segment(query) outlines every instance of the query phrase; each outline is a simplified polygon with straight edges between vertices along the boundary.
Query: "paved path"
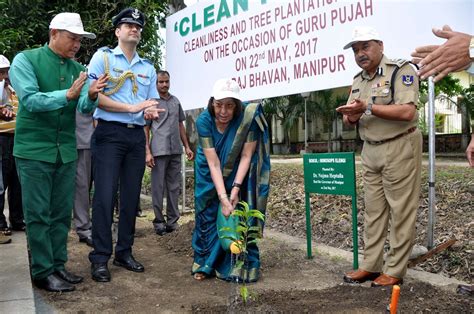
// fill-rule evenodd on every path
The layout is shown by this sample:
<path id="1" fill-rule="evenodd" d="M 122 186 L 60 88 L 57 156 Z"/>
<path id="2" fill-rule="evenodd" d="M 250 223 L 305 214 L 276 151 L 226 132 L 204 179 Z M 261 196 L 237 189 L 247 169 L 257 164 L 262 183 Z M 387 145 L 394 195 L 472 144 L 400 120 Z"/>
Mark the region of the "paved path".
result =
<path id="1" fill-rule="evenodd" d="M 11 244 L 4 244 L 0 245 L 0 313 L 35 313 L 35 305 L 33 291 L 30 276 L 26 236 L 24 232 L 13 232 Z M 8 209 L 5 213 L 8 214 Z"/>

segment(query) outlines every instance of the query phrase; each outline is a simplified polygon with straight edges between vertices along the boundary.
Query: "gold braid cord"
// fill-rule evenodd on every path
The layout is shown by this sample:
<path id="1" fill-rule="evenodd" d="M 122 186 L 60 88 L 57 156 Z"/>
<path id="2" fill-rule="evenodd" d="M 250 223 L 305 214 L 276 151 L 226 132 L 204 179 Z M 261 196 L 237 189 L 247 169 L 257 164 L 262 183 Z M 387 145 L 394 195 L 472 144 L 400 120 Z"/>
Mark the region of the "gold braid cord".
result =
<path id="1" fill-rule="evenodd" d="M 105 73 L 108 77 L 109 82 L 113 83 L 113 87 L 109 90 L 102 93 L 107 96 L 111 95 L 115 93 L 122 87 L 128 77 L 132 82 L 132 91 L 134 95 L 136 95 L 138 91 L 138 87 L 136 81 L 136 79 L 133 72 L 129 70 L 126 71 L 119 76 L 117 77 L 112 76 L 110 72 L 109 64 L 107 55 L 106 53 L 102 54 L 104 59 Z"/>

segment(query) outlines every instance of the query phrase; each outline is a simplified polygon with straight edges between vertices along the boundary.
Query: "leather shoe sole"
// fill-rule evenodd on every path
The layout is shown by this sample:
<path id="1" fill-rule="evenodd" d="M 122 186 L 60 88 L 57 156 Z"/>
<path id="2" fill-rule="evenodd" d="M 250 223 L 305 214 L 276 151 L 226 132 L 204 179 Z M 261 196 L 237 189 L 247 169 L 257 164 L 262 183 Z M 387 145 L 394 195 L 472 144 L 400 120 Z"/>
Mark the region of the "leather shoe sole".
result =
<path id="1" fill-rule="evenodd" d="M 127 261 L 124 261 L 116 259 L 113 260 L 113 265 L 120 267 L 122 267 L 130 271 L 137 272 L 144 272 L 144 266 L 139 263 L 131 258 Z"/>
<path id="2" fill-rule="evenodd" d="M 70 292 L 75 290 L 75 286 L 63 280 L 55 274 L 52 274 L 46 277 L 47 278 L 33 280 L 33 282 L 37 288 L 52 292 Z"/>
<path id="3" fill-rule="evenodd" d="M 56 275 L 63 280 L 69 283 L 73 284 L 77 284 L 82 282 L 84 278 L 81 276 L 76 275 L 69 272 L 64 269 L 63 270 L 59 270 L 55 272 Z"/>
<path id="4" fill-rule="evenodd" d="M 110 282 L 111 278 L 111 276 L 106 263 L 93 263 L 91 266 L 91 271 L 92 279 L 97 282 Z"/>
<path id="5" fill-rule="evenodd" d="M 349 272 L 344 275 L 343 280 L 348 283 L 363 283 L 367 281 L 377 279 L 375 278 L 379 277 L 380 273 L 375 273 L 369 272 L 362 270 L 356 270 L 358 271 L 353 271 Z"/>
<path id="6" fill-rule="evenodd" d="M 387 275 L 388 274 L 382 274 L 374 280 L 371 285 L 373 287 L 383 287 L 388 286 L 399 285 L 403 284 L 403 279 L 401 279 Z"/>

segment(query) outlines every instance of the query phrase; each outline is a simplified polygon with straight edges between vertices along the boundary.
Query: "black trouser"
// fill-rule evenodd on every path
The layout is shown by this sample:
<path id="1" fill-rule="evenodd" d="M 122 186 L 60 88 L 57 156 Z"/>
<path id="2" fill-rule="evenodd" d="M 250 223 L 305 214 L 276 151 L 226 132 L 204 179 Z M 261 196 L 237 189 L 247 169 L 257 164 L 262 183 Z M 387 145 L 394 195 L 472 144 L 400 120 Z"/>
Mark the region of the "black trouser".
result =
<path id="1" fill-rule="evenodd" d="M 24 217 L 23 215 L 21 195 L 21 188 L 16 169 L 15 160 L 13 156 L 13 150 L 14 138 L 12 133 L 5 133 L 0 135 L 0 140 L 2 159 L 2 176 L 4 188 L 4 192 L 0 194 L 0 228 L 8 227 L 7 226 L 6 218 L 3 213 L 5 202 L 5 192 L 8 188 L 9 219 L 11 225 L 22 225 Z"/>
<path id="2" fill-rule="evenodd" d="M 120 203 L 118 233 L 117 243 L 115 249 L 115 257 L 122 259 L 131 254 L 134 238 L 136 215 L 136 206 L 139 200 L 142 179 L 145 167 L 145 135 L 142 127 L 130 128 L 123 124 L 100 120 L 92 137 L 91 146 L 93 161 L 94 190 L 92 218 L 92 234 L 94 249 L 89 255 L 89 260 L 93 263 L 106 263 L 112 254 L 112 236 L 111 227 L 113 220 L 114 199 L 117 192 L 119 179 L 120 181 Z"/>

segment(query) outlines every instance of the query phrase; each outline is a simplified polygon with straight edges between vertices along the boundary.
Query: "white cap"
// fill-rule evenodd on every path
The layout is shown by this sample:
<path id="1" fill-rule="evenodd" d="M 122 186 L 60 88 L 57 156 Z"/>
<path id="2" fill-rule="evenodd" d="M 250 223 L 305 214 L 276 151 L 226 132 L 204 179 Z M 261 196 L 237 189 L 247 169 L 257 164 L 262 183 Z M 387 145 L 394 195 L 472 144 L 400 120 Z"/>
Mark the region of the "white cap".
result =
<path id="1" fill-rule="evenodd" d="M 60 13 L 55 16 L 51 21 L 49 28 L 52 29 L 65 30 L 78 35 L 91 39 L 95 39 L 97 35 L 84 31 L 83 24 L 80 15 L 75 13 L 64 12 L 66 13 Z"/>
<path id="2" fill-rule="evenodd" d="M 381 39 L 379 34 L 374 28 L 370 27 L 362 26 L 358 26 L 360 27 L 356 27 L 353 31 L 352 39 L 349 43 L 344 46 L 344 50 L 345 49 L 351 48 L 354 43 L 363 41 L 367 41 L 374 40 L 379 41 L 383 40 Z"/>
<path id="3" fill-rule="evenodd" d="M 8 68 L 10 67 L 10 63 L 8 59 L 3 55 L 0 55 L 0 68 Z"/>
<path id="4" fill-rule="evenodd" d="M 240 100 L 241 100 L 240 95 L 240 88 L 237 82 L 231 79 L 220 79 L 215 82 L 212 95 L 216 100 L 220 100 L 226 98 L 234 98 Z"/>

